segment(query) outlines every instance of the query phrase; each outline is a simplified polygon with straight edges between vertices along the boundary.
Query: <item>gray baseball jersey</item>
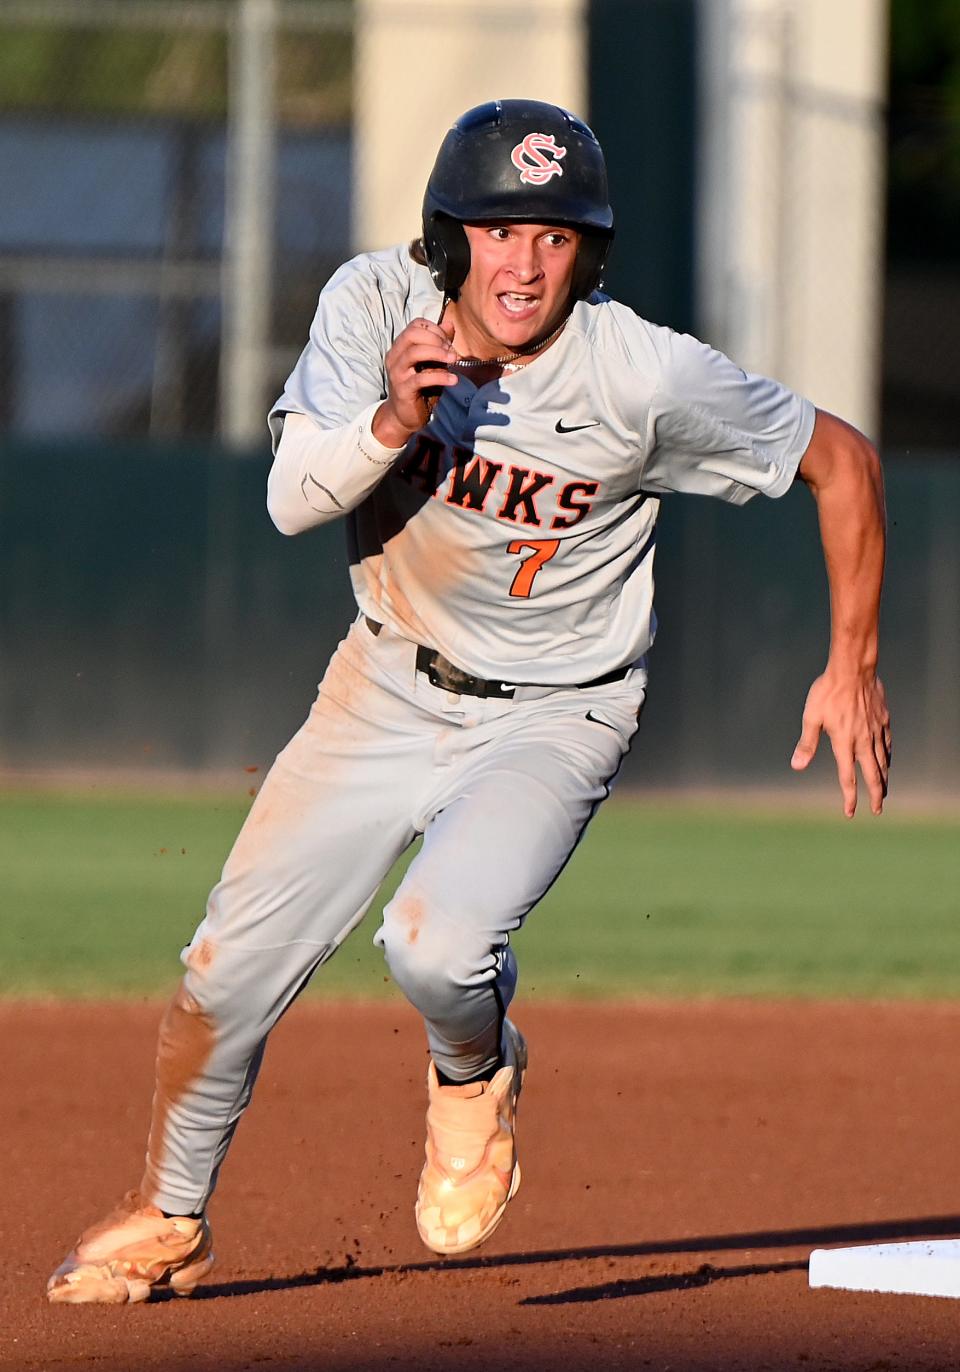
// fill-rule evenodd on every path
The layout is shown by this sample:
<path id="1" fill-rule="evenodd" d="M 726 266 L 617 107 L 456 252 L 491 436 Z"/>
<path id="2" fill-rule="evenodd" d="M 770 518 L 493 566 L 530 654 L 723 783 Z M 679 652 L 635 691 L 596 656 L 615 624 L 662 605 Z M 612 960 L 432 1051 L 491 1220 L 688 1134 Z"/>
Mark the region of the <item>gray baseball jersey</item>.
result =
<path id="1" fill-rule="evenodd" d="M 771 379 L 746 374 L 720 353 L 687 335 L 648 323 L 622 305 L 600 296 L 576 305 L 559 340 L 521 369 L 477 388 L 466 376 L 444 391 L 429 423 L 400 450 L 385 448 L 370 433 L 371 419 L 386 395 L 384 356 L 404 326 L 419 315 L 437 320 L 442 300 L 427 270 L 400 247 L 357 257 L 343 267 L 323 291 L 307 345 L 269 419 L 276 450 L 267 500 L 279 528 L 291 534 L 348 512 L 351 574 L 359 609 L 407 638 L 437 648 L 459 667 L 484 678 L 558 685 L 580 683 L 643 657 L 653 640 L 654 531 L 661 493 L 687 491 L 741 504 L 758 492 L 777 497 L 788 490 L 813 429 L 814 406 Z"/>

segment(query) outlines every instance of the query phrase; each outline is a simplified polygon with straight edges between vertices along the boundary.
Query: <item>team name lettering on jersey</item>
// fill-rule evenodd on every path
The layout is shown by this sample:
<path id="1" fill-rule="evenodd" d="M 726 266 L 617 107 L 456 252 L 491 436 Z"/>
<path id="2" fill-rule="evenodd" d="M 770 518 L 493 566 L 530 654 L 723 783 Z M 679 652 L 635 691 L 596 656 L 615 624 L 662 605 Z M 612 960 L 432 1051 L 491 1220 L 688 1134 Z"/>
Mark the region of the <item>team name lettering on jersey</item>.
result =
<path id="1" fill-rule="evenodd" d="M 448 460 L 446 445 L 435 438 L 420 434 L 413 448 L 392 470 L 392 475 L 430 497 L 435 497 L 445 488 L 445 503 L 473 513 L 490 515 L 507 523 L 540 528 L 546 521 L 551 529 L 572 528 L 589 513 L 600 490 L 599 481 L 570 480 L 557 490 L 555 476 L 513 465 L 504 473 L 502 464 L 486 459 L 463 446 L 453 446 L 452 460 Z"/>
<path id="2" fill-rule="evenodd" d="M 531 473 L 522 468 L 511 466 L 511 477 L 510 486 L 503 504 L 498 512 L 498 518 L 539 526 L 541 522 L 534 503 L 535 496 L 544 488 L 553 483 L 554 478 L 540 473 Z"/>
<path id="3" fill-rule="evenodd" d="M 444 445 L 436 440 L 421 434 L 413 451 L 396 470 L 399 475 L 412 484 L 416 484 L 426 494 L 434 496 L 444 478 L 441 472 L 441 460 L 444 454 Z"/>
<path id="4" fill-rule="evenodd" d="M 454 451 L 454 464 L 450 474 L 450 485 L 446 499 L 449 504 L 482 512 L 494 481 L 502 468 L 502 464 L 490 462 L 464 448 L 456 447 Z"/>
<path id="5" fill-rule="evenodd" d="M 599 489 L 599 483 L 595 481 L 575 481 L 566 484 L 559 493 L 557 503 L 563 509 L 569 511 L 572 517 L 565 518 L 557 514 L 550 523 L 553 529 L 571 527 L 580 521 L 590 510 L 592 501 L 584 498 L 595 496 Z"/>

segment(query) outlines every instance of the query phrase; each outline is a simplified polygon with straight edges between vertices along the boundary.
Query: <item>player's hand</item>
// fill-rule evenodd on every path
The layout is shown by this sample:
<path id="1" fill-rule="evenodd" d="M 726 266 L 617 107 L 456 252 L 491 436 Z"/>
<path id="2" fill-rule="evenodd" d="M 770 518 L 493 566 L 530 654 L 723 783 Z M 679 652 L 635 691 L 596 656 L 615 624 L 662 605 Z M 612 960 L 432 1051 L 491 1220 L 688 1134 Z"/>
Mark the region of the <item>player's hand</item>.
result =
<path id="1" fill-rule="evenodd" d="M 815 755 L 822 731 L 828 734 L 834 754 L 846 818 L 853 818 L 857 803 L 856 769 L 858 765 L 870 799 L 872 813 L 880 815 L 887 792 L 891 752 L 890 718 L 882 682 L 873 672 L 839 672 L 828 667 L 814 682 L 808 694 L 803 715 L 802 733 L 791 760 L 794 770 L 804 770 Z"/>
<path id="2" fill-rule="evenodd" d="M 456 384 L 458 377 L 448 368 L 457 358 L 452 344 L 454 324 L 435 324 L 423 317 L 412 321 L 398 336 L 385 358 L 388 386 L 387 398 L 375 414 L 372 425 L 373 434 L 381 442 L 390 447 L 401 447 L 411 435 L 427 423 L 440 388 Z"/>

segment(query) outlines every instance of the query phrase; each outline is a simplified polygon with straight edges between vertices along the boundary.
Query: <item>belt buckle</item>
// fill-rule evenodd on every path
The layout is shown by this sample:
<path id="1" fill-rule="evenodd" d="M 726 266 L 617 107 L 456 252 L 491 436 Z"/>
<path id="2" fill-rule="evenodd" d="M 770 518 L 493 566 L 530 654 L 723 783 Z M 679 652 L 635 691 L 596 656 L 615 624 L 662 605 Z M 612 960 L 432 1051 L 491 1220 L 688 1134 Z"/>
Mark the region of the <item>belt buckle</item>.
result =
<path id="1" fill-rule="evenodd" d="M 476 678 L 457 667 L 436 650 L 427 662 L 427 675 L 432 685 L 455 694 L 479 694 L 478 687 L 481 683 Z"/>
<path id="2" fill-rule="evenodd" d="M 446 669 L 450 666 L 445 659 L 440 659 L 438 654 L 433 654 L 426 664 L 426 673 L 430 684 L 437 688 L 458 694 L 462 693 L 461 688 L 453 684 L 449 674 L 446 670 L 441 670 L 441 662 Z"/>
<path id="3" fill-rule="evenodd" d="M 428 648 L 423 665 L 427 674 L 428 682 L 442 690 L 448 690 L 456 696 L 476 696 L 476 676 L 471 676 L 466 672 L 462 671 L 435 649 L 430 653 Z"/>

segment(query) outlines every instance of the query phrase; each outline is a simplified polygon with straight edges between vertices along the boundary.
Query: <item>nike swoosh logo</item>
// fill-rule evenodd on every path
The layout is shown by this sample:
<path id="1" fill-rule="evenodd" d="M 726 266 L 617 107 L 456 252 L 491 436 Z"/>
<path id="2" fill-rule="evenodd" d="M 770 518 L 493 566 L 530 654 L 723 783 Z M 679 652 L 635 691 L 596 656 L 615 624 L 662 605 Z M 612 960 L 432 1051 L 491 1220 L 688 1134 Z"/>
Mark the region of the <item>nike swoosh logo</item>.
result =
<path id="1" fill-rule="evenodd" d="M 595 715 L 592 710 L 588 710 L 585 717 L 588 721 L 597 723 L 615 732 L 617 732 L 616 728 L 607 721 Z"/>
<path id="2" fill-rule="evenodd" d="M 562 420 L 557 420 L 555 427 L 555 431 L 560 434 L 571 433 L 591 427 L 599 427 L 599 420 L 585 424 L 571 426 L 567 426 L 563 424 Z"/>

